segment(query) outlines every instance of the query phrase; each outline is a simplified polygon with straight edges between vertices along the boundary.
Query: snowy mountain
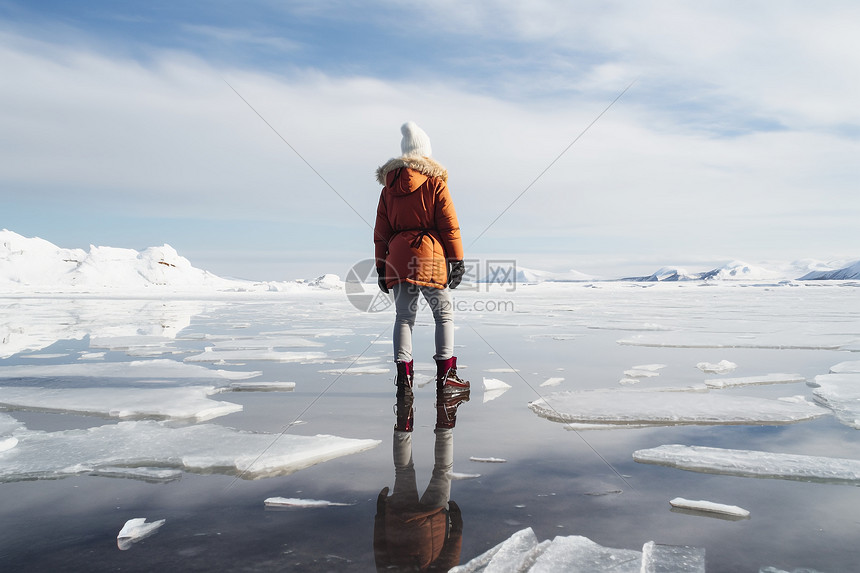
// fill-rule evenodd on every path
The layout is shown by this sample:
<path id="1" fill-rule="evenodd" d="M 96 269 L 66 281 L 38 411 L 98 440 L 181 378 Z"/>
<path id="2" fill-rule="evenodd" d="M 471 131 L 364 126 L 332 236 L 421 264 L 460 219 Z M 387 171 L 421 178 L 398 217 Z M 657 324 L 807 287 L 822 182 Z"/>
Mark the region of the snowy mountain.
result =
<path id="1" fill-rule="evenodd" d="M 790 279 L 795 277 L 785 272 L 772 270 L 748 264 L 741 261 L 733 261 L 721 266 L 704 272 L 690 273 L 684 269 L 676 267 L 664 267 L 649 276 L 624 278 L 620 280 L 642 282 L 666 282 L 689 281 L 764 281 Z"/>
<path id="2" fill-rule="evenodd" d="M 810 272 L 798 280 L 841 280 L 860 279 L 860 260 L 858 260 L 842 268 L 827 270 L 818 270 Z"/>
<path id="3" fill-rule="evenodd" d="M 623 280 L 642 282 L 672 282 L 692 280 L 699 280 L 702 273 L 698 273 L 692 274 L 681 268 L 668 266 L 661 268 L 649 276 L 641 277 L 633 277 L 622 279 Z"/>
<path id="4" fill-rule="evenodd" d="M 0 292 L 139 292 L 143 291 L 224 292 L 278 291 L 312 287 L 331 288 L 341 282 L 336 276 L 327 275 L 305 284 L 297 282 L 257 282 L 223 278 L 192 266 L 189 260 L 181 256 L 168 244 L 139 251 L 131 249 L 91 246 L 89 250 L 62 248 L 40 238 L 27 238 L 4 228 L 0 233 Z"/>

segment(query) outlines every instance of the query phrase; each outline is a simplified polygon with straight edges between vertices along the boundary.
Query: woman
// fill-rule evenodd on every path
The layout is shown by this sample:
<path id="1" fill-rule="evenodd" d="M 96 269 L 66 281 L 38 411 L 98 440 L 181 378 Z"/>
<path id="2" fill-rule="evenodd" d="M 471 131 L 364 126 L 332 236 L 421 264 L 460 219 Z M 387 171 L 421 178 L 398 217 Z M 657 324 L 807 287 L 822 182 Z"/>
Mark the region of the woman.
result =
<path id="1" fill-rule="evenodd" d="M 437 411 L 436 428 L 454 428 L 457 406 L 469 399 L 469 382 L 458 378 L 456 359 L 453 355 L 453 305 L 450 290 L 458 286 L 465 270 L 459 224 L 447 185 L 447 170 L 431 158 L 432 152 L 429 136 L 412 121 L 402 125 L 401 156 L 390 160 L 377 169 L 377 181 L 384 186 L 380 196 L 374 233 L 375 255 L 380 289 L 386 293 L 393 291 L 396 310 L 393 338 L 397 378 L 396 430 L 411 432 L 413 427 L 413 374 L 412 335 L 420 294 L 425 298 L 433 313 L 435 324 Z"/>

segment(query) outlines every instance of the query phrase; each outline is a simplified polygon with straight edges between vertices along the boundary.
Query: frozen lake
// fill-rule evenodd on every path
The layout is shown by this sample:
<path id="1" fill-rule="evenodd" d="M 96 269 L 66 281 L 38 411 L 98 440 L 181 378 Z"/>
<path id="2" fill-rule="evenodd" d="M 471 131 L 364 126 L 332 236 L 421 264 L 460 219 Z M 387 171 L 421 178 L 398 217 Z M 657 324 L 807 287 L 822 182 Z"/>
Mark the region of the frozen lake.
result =
<path id="1" fill-rule="evenodd" d="M 539 540 L 581 535 L 604 547 L 641 551 L 647 542 L 705 548 L 708 572 L 810 569 L 827 573 L 855 571 L 860 560 L 860 469 L 860 283 L 846 282 L 730 283 L 560 283 L 457 290 L 456 347 L 462 377 L 472 381 L 472 400 L 460 408 L 454 435 L 454 473 L 450 494 L 463 513 L 463 564 L 528 527 Z M 392 448 L 394 390 L 391 345 L 392 311 L 360 313 L 340 291 L 305 291 L 136 300 L 75 296 L 0 298 L 0 570 L 151 571 L 370 571 L 374 567 L 374 519 L 379 491 L 394 484 Z M 432 318 L 424 308 L 415 329 L 416 405 L 413 453 L 420 491 L 427 485 L 433 465 L 433 409 Z M 134 518 L 165 522 L 119 550 L 116 535 Z M 749 518 L 671 506 L 676 497 L 742 508 Z M 263 502 L 274 497 L 293 501 L 280 506 Z"/>

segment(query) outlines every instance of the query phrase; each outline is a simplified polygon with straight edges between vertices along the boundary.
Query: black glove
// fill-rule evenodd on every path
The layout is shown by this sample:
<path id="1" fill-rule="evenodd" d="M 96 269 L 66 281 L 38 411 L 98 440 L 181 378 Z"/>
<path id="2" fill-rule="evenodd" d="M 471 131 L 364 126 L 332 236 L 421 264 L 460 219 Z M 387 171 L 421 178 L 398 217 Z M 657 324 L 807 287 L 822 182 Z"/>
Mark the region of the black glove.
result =
<path id="1" fill-rule="evenodd" d="M 389 290 L 386 283 L 385 270 L 385 266 L 377 267 L 378 279 L 378 285 L 380 289 L 383 293 L 388 294 Z"/>
<path id="2" fill-rule="evenodd" d="M 465 271 L 465 265 L 463 260 L 453 260 L 448 262 L 448 287 L 455 290 L 460 284 Z"/>

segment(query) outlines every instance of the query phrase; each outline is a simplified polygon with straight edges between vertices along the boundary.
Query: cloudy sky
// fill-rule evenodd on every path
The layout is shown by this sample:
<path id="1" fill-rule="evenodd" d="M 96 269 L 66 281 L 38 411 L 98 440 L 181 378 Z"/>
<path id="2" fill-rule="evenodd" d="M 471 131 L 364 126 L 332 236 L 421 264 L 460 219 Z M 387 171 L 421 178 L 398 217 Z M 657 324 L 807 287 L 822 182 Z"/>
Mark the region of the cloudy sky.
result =
<path id="1" fill-rule="evenodd" d="M 751 263 L 860 257 L 860 21 L 857 2 L 754 1 L 531 2 L 274 0 L 149 2 L 0 0 L 0 227 L 67 247 L 103 245 L 138 249 L 168 243 L 198 266 L 226 276 L 282 280 L 333 272 L 344 276 L 351 263 L 372 255 L 372 225 L 379 193 L 374 168 L 399 153 L 400 123 L 413 119 L 430 134 L 435 158 L 447 167 L 469 257 L 516 259 L 521 266 L 618 277 L 672 263 L 694 270 L 738 258 Z"/>

